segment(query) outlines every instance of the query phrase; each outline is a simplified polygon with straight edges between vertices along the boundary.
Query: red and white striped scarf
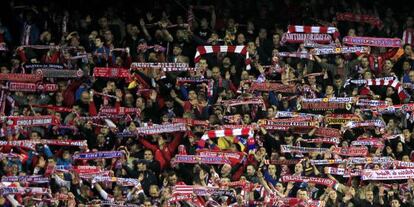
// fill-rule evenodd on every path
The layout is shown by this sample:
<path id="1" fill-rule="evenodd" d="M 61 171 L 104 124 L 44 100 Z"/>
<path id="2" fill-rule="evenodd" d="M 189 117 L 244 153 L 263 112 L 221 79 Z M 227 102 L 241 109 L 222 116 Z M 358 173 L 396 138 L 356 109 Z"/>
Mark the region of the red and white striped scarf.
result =
<path id="1" fill-rule="evenodd" d="M 351 83 L 361 84 L 365 84 L 369 86 L 390 86 L 394 88 L 397 92 L 400 99 L 400 100 L 404 100 L 409 97 L 410 97 L 405 91 L 402 85 L 397 79 L 390 77 L 386 78 L 382 78 L 363 80 L 351 80 Z"/>
<path id="2" fill-rule="evenodd" d="M 130 74 L 128 69 L 120 68 L 113 68 L 99 67 L 95 67 L 93 71 L 93 76 L 95 77 L 114 78 L 125 78 L 129 79 L 131 78 L 131 74 Z"/>
<path id="3" fill-rule="evenodd" d="M 8 87 L 6 87 L 2 88 L 11 91 L 30 92 L 54 92 L 58 90 L 58 88 L 57 84 L 53 84 L 33 83 L 29 83 L 13 82 L 9 82 Z"/>
<path id="4" fill-rule="evenodd" d="M 408 28 L 404 30 L 402 38 L 402 44 L 408 44 L 412 46 L 414 45 L 414 29 L 412 28 Z"/>
<path id="5" fill-rule="evenodd" d="M 43 126 L 57 125 L 61 124 L 59 118 L 53 115 L 47 115 L 43 116 L 11 116 L 1 117 L 0 123 L 2 121 L 6 123 L 10 126 L 20 126 L 24 127 Z"/>
<path id="6" fill-rule="evenodd" d="M 336 147 L 331 151 L 335 154 L 337 154 L 341 156 L 366 156 L 368 153 L 368 148 L 363 146 L 364 147 L 358 147 L 353 146 L 349 147 Z"/>
<path id="7" fill-rule="evenodd" d="M 231 164 L 231 161 L 227 158 L 224 156 L 201 155 L 181 155 L 177 154 L 171 161 L 171 165 L 174 166 L 179 163 L 187 163 L 194 164 L 198 163 L 209 164 L 216 164 L 220 165 L 225 164 Z"/>
<path id="8" fill-rule="evenodd" d="M 201 138 L 198 143 L 198 146 L 202 148 L 204 147 L 206 140 L 216 138 L 228 136 L 248 136 L 248 138 L 253 138 L 254 134 L 254 132 L 252 128 L 238 128 L 234 129 L 230 129 L 214 130 L 207 131 Z"/>
<path id="9" fill-rule="evenodd" d="M 311 33 L 328 34 L 332 34 L 335 39 L 340 36 L 339 31 L 336 27 L 317 26 L 311 26 L 293 25 L 288 25 L 288 33 Z"/>
<path id="10" fill-rule="evenodd" d="M 374 46 L 372 47 L 401 47 L 401 39 L 397 38 L 386 38 L 366 37 L 361 37 L 345 36 L 342 41 L 344 44 L 351 45 Z"/>
<path id="11" fill-rule="evenodd" d="M 43 76 L 38 74 L 31 74 L 13 73 L 0 73 L 0 81 L 5 81 L 22 82 L 37 82 L 42 80 Z"/>
<path id="12" fill-rule="evenodd" d="M 230 46 L 224 45 L 220 45 L 222 46 L 198 46 L 197 49 L 194 59 L 194 62 L 197 63 L 200 61 L 201 57 L 201 55 L 212 53 L 238 53 L 246 56 L 246 69 L 249 70 L 251 69 L 250 63 L 251 61 L 249 57 L 249 54 L 247 50 L 247 46 L 241 45 L 237 46 L 233 46 L 229 45 Z"/>

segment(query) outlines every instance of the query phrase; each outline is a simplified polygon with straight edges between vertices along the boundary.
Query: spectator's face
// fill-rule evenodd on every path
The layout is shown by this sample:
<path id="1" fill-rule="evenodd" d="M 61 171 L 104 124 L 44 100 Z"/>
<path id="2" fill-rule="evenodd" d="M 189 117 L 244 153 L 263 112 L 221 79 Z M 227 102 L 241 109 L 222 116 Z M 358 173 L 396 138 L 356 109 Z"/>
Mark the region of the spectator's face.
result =
<path id="1" fill-rule="evenodd" d="M 308 76 L 308 80 L 309 84 L 314 85 L 316 82 L 316 77 L 312 75 L 310 76 Z"/>
<path id="2" fill-rule="evenodd" d="M 295 165 L 295 173 L 297 174 L 301 174 L 303 171 L 303 165 L 300 163 L 299 163 Z"/>
<path id="3" fill-rule="evenodd" d="M 100 47 L 102 47 L 103 43 L 100 38 L 96 38 L 95 41 L 95 46 L 99 48 Z"/>
<path id="4" fill-rule="evenodd" d="M 201 59 L 199 63 L 199 67 L 203 70 L 206 70 L 208 66 L 207 61 L 205 59 Z"/>
<path id="5" fill-rule="evenodd" d="M 371 191 L 366 191 L 366 192 L 365 196 L 367 201 L 372 202 L 373 202 L 373 192 Z"/>
<path id="6" fill-rule="evenodd" d="M 273 118 L 275 117 L 275 113 L 274 108 L 270 107 L 267 109 L 267 118 L 270 118 L 268 119 Z"/>
<path id="7" fill-rule="evenodd" d="M 253 166 L 249 165 L 247 168 L 247 172 L 246 170 L 247 174 L 247 175 L 252 176 L 254 176 L 255 172 L 255 170 Z"/>
<path id="8" fill-rule="evenodd" d="M 157 186 L 155 185 L 151 185 L 149 189 L 149 191 L 150 197 L 155 198 L 159 197 L 159 191 Z"/>
<path id="9" fill-rule="evenodd" d="M 212 77 L 216 80 L 217 80 L 221 77 L 220 70 L 218 67 L 214 67 L 212 71 Z"/>
<path id="10" fill-rule="evenodd" d="M 268 170 L 270 175 L 275 175 L 276 173 L 276 166 L 274 165 L 269 165 Z"/>
<path id="11" fill-rule="evenodd" d="M 391 201 L 391 207 L 400 207 L 400 204 L 398 200 L 394 199 Z"/>
<path id="12" fill-rule="evenodd" d="M 0 68 L 1 73 L 4 73 L 2 74 L 6 73 L 10 73 L 10 72 L 7 67 L 3 66 Z"/>
<path id="13" fill-rule="evenodd" d="M 329 198 L 334 201 L 336 200 L 337 196 L 337 195 L 336 191 L 333 190 L 329 192 Z"/>
<path id="14" fill-rule="evenodd" d="M 365 57 L 361 59 L 361 65 L 363 68 L 367 68 L 369 65 L 369 63 L 368 58 Z"/>
<path id="15" fill-rule="evenodd" d="M 85 92 L 83 92 L 81 96 L 81 101 L 86 104 L 87 103 L 89 103 L 90 96 L 89 93 Z"/>
<path id="16" fill-rule="evenodd" d="M 168 181 L 170 185 L 171 186 L 172 186 L 176 185 L 177 181 L 177 176 L 175 175 L 171 175 L 173 176 L 169 176 Z"/>
<path id="17" fill-rule="evenodd" d="M 408 56 L 411 56 L 412 50 L 411 46 L 410 45 L 406 45 L 404 49 L 404 54 Z"/>
<path id="18" fill-rule="evenodd" d="M 368 80 L 366 79 L 372 79 L 372 73 L 368 71 L 364 73 L 364 79 Z"/>
<path id="19" fill-rule="evenodd" d="M 266 39 L 267 37 L 267 33 L 266 29 L 262 29 L 264 28 L 260 29 L 259 36 L 260 39 Z"/>
<path id="20" fill-rule="evenodd" d="M 103 17 L 99 19 L 99 26 L 102 28 L 107 28 L 108 26 L 108 22 L 106 18 L 104 17 Z"/>
<path id="21" fill-rule="evenodd" d="M 181 55 L 182 50 L 181 49 L 180 47 L 174 47 L 173 52 L 174 55 L 176 56 Z"/>
<path id="22" fill-rule="evenodd" d="M 222 176 L 226 177 L 227 176 L 230 174 L 231 170 L 231 166 L 228 164 L 226 164 L 222 166 L 221 172 Z"/>
<path id="23" fill-rule="evenodd" d="M 332 95 L 333 93 L 333 87 L 329 85 L 326 87 L 326 95 Z"/>
<path id="24" fill-rule="evenodd" d="M 40 136 L 38 135 L 39 134 L 34 132 L 30 134 L 30 139 L 33 140 L 39 140 L 40 138 Z"/>
<path id="25" fill-rule="evenodd" d="M 150 161 L 152 161 L 154 157 L 153 156 L 152 152 L 147 150 L 147 151 L 144 152 L 144 159 Z"/>
<path id="26" fill-rule="evenodd" d="M 355 29 L 349 29 L 348 32 L 348 36 L 350 36 L 355 37 L 356 35 Z"/>
<path id="27" fill-rule="evenodd" d="M 299 190 L 297 193 L 297 198 L 303 201 L 306 201 L 307 199 L 307 192 L 303 190 Z"/>
<path id="28" fill-rule="evenodd" d="M 193 90 L 189 91 L 189 92 L 188 96 L 189 94 L 189 99 L 192 100 L 196 100 L 197 99 L 197 95 L 195 91 Z"/>
<path id="29" fill-rule="evenodd" d="M 414 82 L 414 71 L 410 71 L 409 73 L 409 77 L 411 82 Z"/>
<path id="30" fill-rule="evenodd" d="M 244 35 L 245 34 L 240 33 L 237 37 L 237 43 L 240 45 L 244 45 L 246 40 L 246 39 Z"/>
<path id="31" fill-rule="evenodd" d="M 338 66 L 339 65 L 343 64 L 343 60 L 344 61 L 342 57 L 338 55 L 335 57 L 335 62 Z"/>
<path id="32" fill-rule="evenodd" d="M 272 40 L 274 45 L 279 45 L 280 43 L 280 35 L 279 34 L 275 34 L 275 36 L 274 34 Z"/>

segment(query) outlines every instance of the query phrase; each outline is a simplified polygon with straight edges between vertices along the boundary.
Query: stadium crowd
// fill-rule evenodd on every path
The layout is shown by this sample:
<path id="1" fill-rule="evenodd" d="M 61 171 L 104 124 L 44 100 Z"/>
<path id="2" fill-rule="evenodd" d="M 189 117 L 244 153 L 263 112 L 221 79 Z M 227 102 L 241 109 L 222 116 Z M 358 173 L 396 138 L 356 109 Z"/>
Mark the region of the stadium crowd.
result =
<path id="1" fill-rule="evenodd" d="M 0 18 L 0 176 L 0 206 L 189 206 L 249 206 L 364 207 L 372 206 L 397 207 L 414 206 L 414 95 L 414 11 L 407 2 L 371 1 L 328 1 L 318 0 L 304 1 L 282 0 L 234 1 L 153 0 L 145 2 L 123 1 L 112 2 L 90 1 L 17 1 L 3 2 Z"/>

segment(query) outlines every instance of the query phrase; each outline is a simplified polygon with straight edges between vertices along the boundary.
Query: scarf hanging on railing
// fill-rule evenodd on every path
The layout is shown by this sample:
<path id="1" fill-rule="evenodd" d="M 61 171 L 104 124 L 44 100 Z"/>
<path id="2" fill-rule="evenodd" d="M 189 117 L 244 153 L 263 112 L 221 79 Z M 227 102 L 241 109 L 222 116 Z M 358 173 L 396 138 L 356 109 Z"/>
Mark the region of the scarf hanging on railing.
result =
<path id="1" fill-rule="evenodd" d="M 79 78 L 83 76 L 84 74 L 82 70 L 81 69 L 77 70 L 69 70 L 51 69 L 38 69 L 35 71 L 36 75 L 46 78 Z"/>
<path id="2" fill-rule="evenodd" d="M 35 175 L 31 176 L 4 176 L 1 178 L 1 182 L 19 182 L 36 183 L 48 183 L 50 180 L 51 179 L 47 177 L 43 177 L 38 175 Z"/>
<path id="3" fill-rule="evenodd" d="M 358 23 L 367 23 L 378 28 L 379 28 L 382 26 L 382 22 L 379 17 L 370 15 L 359 14 L 348 12 L 344 12 L 346 13 L 336 13 L 336 20 L 339 21 L 360 22 Z"/>
<path id="4" fill-rule="evenodd" d="M 252 91 L 264 91 L 269 92 L 271 91 L 285 93 L 296 93 L 296 87 L 293 85 L 286 85 L 279 83 L 265 82 L 261 83 L 257 82 L 252 82 L 249 89 L 247 90 Z"/>
<path id="5" fill-rule="evenodd" d="M 349 47 L 349 46 L 338 47 L 332 46 L 334 47 L 328 47 L 314 48 L 313 51 L 315 55 L 322 55 L 341 54 L 360 53 L 366 53 L 368 52 L 368 48 L 367 47 L 357 46 L 353 46 Z"/>
<path id="6" fill-rule="evenodd" d="M 14 82 L 10 82 L 7 87 L 2 88 L 10 91 L 29 92 L 54 92 L 58 90 L 58 88 L 57 84 L 47 84 L 37 83 L 39 84 L 33 83 L 28 83 Z"/>
<path id="7" fill-rule="evenodd" d="M 338 145 L 340 143 L 340 139 L 336 137 L 331 137 L 333 138 L 320 138 L 308 139 L 304 139 L 303 142 L 308 143 L 322 143 Z"/>
<path id="8" fill-rule="evenodd" d="M 311 34 L 303 33 L 284 33 L 282 36 L 280 43 L 282 44 L 289 43 L 296 43 L 301 44 L 299 43 L 304 43 L 305 40 L 310 40 L 317 43 L 322 44 L 328 44 L 332 42 L 332 37 L 328 34 L 321 34 L 309 33 Z"/>
<path id="9" fill-rule="evenodd" d="M 385 126 L 385 122 L 379 119 L 375 119 L 377 120 L 367 120 L 358 122 L 352 121 L 348 122 L 345 126 L 347 128 L 352 128 L 369 127 L 377 127 L 384 128 Z"/>
<path id="10" fill-rule="evenodd" d="M 32 83 L 41 81 L 43 77 L 43 76 L 36 74 L 31 74 L 13 73 L 0 73 L 0 81 L 4 81 L 23 82 L 28 82 Z"/>
<path id="11" fill-rule="evenodd" d="M 34 71 L 38 69 L 58 69 L 63 70 L 64 68 L 65 67 L 61 64 L 55 64 L 49 63 L 51 64 L 44 63 L 46 64 L 32 63 L 26 63 L 28 64 L 24 64 L 23 67 L 25 70 L 29 70 Z"/>
<path id="12" fill-rule="evenodd" d="M 189 67 L 189 64 L 187 63 L 151 63 L 139 62 L 135 62 L 131 64 L 130 69 L 133 70 L 140 70 L 144 68 L 151 68 L 160 69 L 165 72 L 172 72 L 189 71 L 193 71 L 197 70 L 197 68 Z"/>
<path id="13" fill-rule="evenodd" d="M 313 110 L 326 110 L 339 109 L 343 109 L 350 110 L 352 107 L 353 98 L 351 97 L 340 97 L 338 98 L 312 98 L 314 99 L 303 98 L 297 106 L 298 110 L 306 109 Z"/>
<path id="14" fill-rule="evenodd" d="M 358 116 L 354 114 L 326 114 L 324 118 L 324 122 L 328 124 L 329 125 L 344 125 L 351 121 L 357 122 L 362 120 L 361 119 L 359 116 Z"/>
<path id="15" fill-rule="evenodd" d="M 401 39 L 397 38 L 386 38 L 366 37 L 357 37 L 347 36 L 343 38 L 343 43 L 349 45 L 359 45 L 363 46 L 382 47 L 396 47 L 398 48 L 402 46 Z"/>
<path id="16" fill-rule="evenodd" d="M 93 75 L 94 77 L 113 78 L 124 78 L 129 79 L 131 78 L 131 74 L 130 74 L 128 69 L 120 68 L 115 68 L 99 67 L 95 67 L 93 71 Z"/>
<path id="17" fill-rule="evenodd" d="M 90 152 L 80 153 L 76 153 L 71 157 L 75 160 L 82 160 L 99 159 L 107 159 L 118 158 L 124 156 L 124 152 L 122 151 L 98 151 L 96 152 Z"/>
<path id="18" fill-rule="evenodd" d="M 186 125 L 186 124 L 181 123 L 178 123 L 174 124 L 170 124 L 154 125 L 150 126 L 138 127 L 134 132 L 135 134 L 142 135 L 151 135 L 156 134 L 167 133 L 182 132 L 187 130 Z"/>
<path id="19" fill-rule="evenodd" d="M 179 155 L 177 154 L 171 161 L 171 165 L 174 166 L 180 163 L 184 163 L 195 164 L 199 163 L 208 164 L 216 164 L 220 165 L 225 164 L 231 164 L 231 161 L 227 158 L 223 156 L 212 156 L 192 155 Z"/>
<path id="20" fill-rule="evenodd" d="M 193 84 L 197 84 L 206 83 L 207 85 L 207 89 L 206 87 L 207 94 L 209 97 L 213 96 L 214 79 L 195 78 L 190 78 L 178 77 L 176 80 L 176 85 L 180 86 L 183 84 L 188 83 Z"/>
<path id="21" fill-rule="evenodd" d="M 73 111 L 73 109 L 72 108 L 68 108 L 60 106 L 46 105 L 30 105 L 34 108 L 42 108 L 52 110 L 56 112 L 65 113 L 69 113 Z"/>
<path id="22" fill-rule="evenodd" d="M 247 50 L 247 46 L 242 45 L 238 46 L 234 46 L 228 45 L 230 46 L 221 45 L 223 46 L 198 46 L 197 49 L 194 59 L 194 62 L 197 63 L 200 61 L 201 57 L 201 55 L 212 53 L 238 53 L 246 56 L 246 69 L 249 70 L 251 69 L 250 63 L 251 61 L 249 57 L 249 54 Z"/>
<path id="23" fill-rule="evenodd" d="M 190 126 L 207 126 L 205 127 L 209 126 L 209 124 L 208 120 L 196 120 L 189 118 L 173 118 L 172 121 L 172 123 L 183 123 Z"/>
<path id="24" fill-rule="evenodd" d="M 365 169 L 362 171 L 362 175 L 361 179 L 364 180 L 396 180 L 409 179 L 414 177 L 414 169 L 404 169 L 384 170 L 379 170 Z"/>
<path id="25" fill-rule="evenodd" d="M 114 182 L 118 184 L 118 185 L 125 186 L 135 186 L 139 184 L 140 182 L 139 183 L 138 179 L 128 178 L 112 177 L 102 176 L 97 176 L 92 179 L 92 184 L 99 182 Z"/>
<path id="26" fill-rule="evenodd" d="M 0 195 L 4 196 L 7 195 L 14 194 L 25 195 L 23 194 L 38 195 L 48 194 L 50 193 L 50 189 L 49 188 L 33 187 L 0 187 Z"/>
<path id="27" fill-rule="evenodd" d="M 44 126 L 57 125 L 61 124 L 59 118 L 53 115 L 46 115 L 44 116 L 12 116 L 0 117 L 0 122 L 3 122 L 10 126 L 35 127 L 33 126 Z"/>
<path id="28" fill-rule="evenodd" d="M 327 151 L 329 149 L 327 148 L 317 148 L 305 147 L 297 146 L 285 145 L 281 145 L 281 152 L 284 153 L 310 153 L 314 152 L 319 153 L 323 153 Z"/>
<path id="29" fill-rule="evenodd" d="M 348 156 L 352 157 L 359 156 L 366 156 L 368 153 L 368 148 L 364 146 L 360 147 L 350 146 L 352 147 L 334 147 L 334 150 L 333 148 L 332 153 L 337 154 L 341 156 Z"/>
<path id="30" fill-rule="evenodd" d="M 309 53 L 295 52 L 278 52 L 276 55 L 276 56 L 281 57 L 285 57 L 296 58 L 312 60 L 312 61 L 314 60 L 313 55 Z"/>
<path id="31" fill-rule="evenodd" d="M 289 175 L 284 175 L 286 176 L 282 176 L 282 182 L 286 183 L 287 182 L 300 182 L 313 183 L 319 185 L 323 185 L 329 187 L 334 187 L 335 183 L 336 183 L 335 181 L 328 178 L 312 177 L 299 176 Z"/>

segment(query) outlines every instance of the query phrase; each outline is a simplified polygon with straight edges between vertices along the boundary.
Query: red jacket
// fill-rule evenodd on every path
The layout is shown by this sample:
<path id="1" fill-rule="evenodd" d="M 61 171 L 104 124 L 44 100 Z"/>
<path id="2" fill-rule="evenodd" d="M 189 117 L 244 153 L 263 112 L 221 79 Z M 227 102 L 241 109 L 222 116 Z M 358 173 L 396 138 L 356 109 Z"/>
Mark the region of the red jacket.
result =
<path id="1" fill-rule="evenodd" d="M 164 148 L 160 150 L 159 146 L 151 143 L 144 138 L 141 137 L 139 140 L 144 146 L 144 147 L 149 149 L 153 151 L 155 155 L 155 159 L 160 162 L 161 171 L 163 168 L 170 166 L 170 162 L 173 157 L 174 156 L 178 146 L 180 144 L 183 137 L 183 134 L 179 132 L 175 132 L 177 133 L 174 133 L 174 138 L 170 143 L 166 144 Z"/>

